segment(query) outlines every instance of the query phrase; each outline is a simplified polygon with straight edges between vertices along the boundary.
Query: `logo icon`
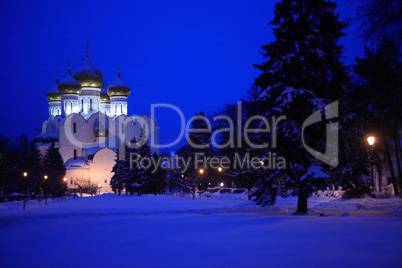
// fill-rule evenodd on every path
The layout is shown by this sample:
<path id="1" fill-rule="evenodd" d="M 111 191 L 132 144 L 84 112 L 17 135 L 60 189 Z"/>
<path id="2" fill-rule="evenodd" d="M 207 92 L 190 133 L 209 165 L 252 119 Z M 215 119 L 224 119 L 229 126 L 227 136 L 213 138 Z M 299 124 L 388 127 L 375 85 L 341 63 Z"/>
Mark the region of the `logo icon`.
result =
<path id="1" fill-rule="evenodd" d="M 339 113 L 339 101 L 335 101 L 325 106 L 324 110 L 325 114 L 325 120 L 330 120 L 330 123 L 326 123 L 326 138 L 325 153 L 315 150 L 305 143 L 305 139 L 304 132 L 307 127 L 318 122 L 322 122 L 322 118 L 320 110 L 318 110 L 308 117 L 304 122 L 302 126 L 302 141 L 303 145 L 308 152 L 316 158 L 321 161 L 333 167 L 338 166 L 339 162 L 339 127 L 337 122 L 333 123 L 331 119 L 337 118 Z"/>

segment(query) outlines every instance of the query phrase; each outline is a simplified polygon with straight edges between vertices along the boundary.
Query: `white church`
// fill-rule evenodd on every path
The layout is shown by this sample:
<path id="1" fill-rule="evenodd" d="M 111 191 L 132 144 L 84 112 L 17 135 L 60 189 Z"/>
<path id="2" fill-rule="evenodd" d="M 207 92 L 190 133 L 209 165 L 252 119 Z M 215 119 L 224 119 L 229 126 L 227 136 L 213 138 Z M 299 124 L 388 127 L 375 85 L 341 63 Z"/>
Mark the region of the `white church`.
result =
<path id="1" fill-rule="evenodd" d="M 72 74 L 69 66 L 68 75 L 59 83 L 57 77 L 55 85 L 46 95 L 49 106 L 49 118 L 43 123 L 41 133 L 35 139 L 43 156 L 52 142 L 58 147 L 66 166 L 66 172 L 65 179 L 69 188 L 76 188 L 75 181 L 80 180 L 86 180 L 97 186 L 101 192 L 111 192 L 110 180 L 113 175 L 112 171 L 118 150 L 124 142 L 129 142 L 134 138 L 139 139 L 141 135 L 148 139 L 152 138 L 157 143 L 159 139 L 159 128 L 153 119 L 147 115 L 137 116 L 127 116 L 128 106 L 128 98 L 131 92 L 130 87 L 123 82 L 118 69 L 115 81 L 106 88 L 104 82 L 102 73 L 90 62 L 88 52 L 82 65 Z"/>

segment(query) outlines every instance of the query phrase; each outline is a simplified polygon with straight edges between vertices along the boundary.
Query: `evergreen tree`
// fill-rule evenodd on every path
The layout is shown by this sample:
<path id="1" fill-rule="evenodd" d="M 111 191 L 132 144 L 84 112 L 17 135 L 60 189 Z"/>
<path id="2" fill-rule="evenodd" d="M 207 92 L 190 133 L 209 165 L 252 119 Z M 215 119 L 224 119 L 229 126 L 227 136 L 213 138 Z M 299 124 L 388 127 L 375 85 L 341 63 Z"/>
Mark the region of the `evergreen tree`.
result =
<path id="1" fill-rule="evenodd" d="M 42 188 L 45 196 L 51 195 L 55 197 L 63 196 L 67 188 L 66 182 L 63 181 L 65 174 L 66 170 L 63 159 L 58 149 L 55 145 L 53 141 L 49 147 L 43 160 L 43 166 L 44 172 L 47 176 L 47 179 L 43 181 Z"/>
<path id="2" fill-rule="evenodd" d="M 41 154 L 34 141 L 31 141 L 28 148 L 27 153 L 27 154 L 23 156 L 23 163 L 25 167 L 24 169 L 26 170 L 29 175 L 29 188 L 31 188 L 35 193 L 39 193 L 40 191 L 40 187 L 43 177 L 43 172 Z"/>
<path id="3" fill-rule="evenodd" d="M 156 166 L 152 166 L 151 181 L 152 182 L 150 191 L 156 195 L 157 194 L 164 193 L 167 186 L 167 173 L 165 169 L 164 169 L 160 166 L 154 167 Z M 160 156 L 158 156 L 155 152 L 152 157 L 154 159 L 154 163 L 159 163 Z"/>
<path id="4" fill-rule="evenodd" d="M 341 98 L 345 91 L 345 84 L 348 78 L 345 68 L 340 61 L 342 47 L 336 44 L 343 35 L 342 31 L 346 25 L 338 20 L 338 16 L 334 11 L 336 4 L 332 2 L 321 0 L 284 0 L 275 5 L 275 16 L 271 24 L 275 26 L 274 33 L 276 40 L 262 47 L 266 62 L 254 66 L 263 72 L 255 80 L 255 84 L 261 88 L 260 96 L 256 101 L 263 110 L 261 111 L 266 117 L 286 115 L 286 120 L 277 125 L 277 148 L 273 148 L 276 153 L 287 160 L 287 169 L 270 172 L 262 171 L 261 178 L 257 188 L 253 193 L 254 199 L 259 205 L 270 205 L 274 203 L 277 195 L 286 196 L 289 190 L 298 189 L 298 203 L 297 212 L 307 213 L 307 199 L 313 187 L 314 179 L 328 177 L 328 167 L 317 161 L 302 147 L 301 127 L 305 119 L 318 109 L 323 109 L 324 105 Z M 304 136 L 306 142 L 320 149 L 324 149 L 324 125 L 314 124 Z"/>
<path id="5" fill-rule="evenodd" d="M 136 191 L 137 195 L 141 195 L 143 191 L 143 171 L 141 167 L 134 164 L 130 167 L 129 167 L 126 186 L 126 190 L 128 190 L 132 196 Z M 126 158 L 130 159 L 130 154 L 139 155 L 140 158 L 141 156 L 136 144 L 137 142 L 135 138 L 131 141 L 131 145 L 128 150 L 128 154 Z"/>
<path id="6" fill-rule="evenodd" d="M 149 167 L 141 167 L 137 172 L 138 184 L 137 189 L 138 187 L 138 192 L 143 193 L 153 193 L 153 187 L 154 189 L 153 180 L 153 176 L 152 171 L 153 169 L 152 162 L 149 162 L 151 158 L 152 154 L 148 139 L 145 142 L 138 150 L 141 159 L 148 159 L 143 161 L 147 165 L 149 165 Z"/>
<path id="7" fill-rule="evenodd" d="M 402 152 L 400 143 L 399 124 L 402 117 L 402 110 L 401 112 L 402 101 L 400 97 L 402 94 L 402 67 L 401 56 L 399 48 L 399 43 L 389 38 L 385 37 L 379 41 L 376 49 L 365 48 L 365 57 L 356 59 L 357 65 L 354 66 L 354 70 L 358 77 L 359 85 L 354 94 L 359 96 L 359 103 L 363 108 L 360 115 L 366 118 L 367 124 L 370 128 L 366 130 L 375 134 L 377 139 L 376 146 L 377 149 L 381 147 L 390 169 L 391 173 L 391 179 L 393 183 L 395 193 L 398 194 L 398 187 L 396 186 L 394 170 L 390 155 L 390 146 L 394 147 L 396 157 L 397 171 L 398 177 L 402 179 Z M 366 115 L 371 115 L 371 118 Z"/>
<path id="8" fill-rule="evenodd" d="M 121 147 L 126 145 L 120 145 L 116 157 L 115 162 L 116 162 L 112 169 L 113 175 L 110 181 L 110 185 L 113 191 L 119 195 L 120 196 L 122 192 L 125 187 L 125 180 L 127 177 L 128 164 L 126 159 L 123 159 L 125 155 L 122 151 L 124 149 Z M 127 151 L 126 149 L 125 152 Z"/>

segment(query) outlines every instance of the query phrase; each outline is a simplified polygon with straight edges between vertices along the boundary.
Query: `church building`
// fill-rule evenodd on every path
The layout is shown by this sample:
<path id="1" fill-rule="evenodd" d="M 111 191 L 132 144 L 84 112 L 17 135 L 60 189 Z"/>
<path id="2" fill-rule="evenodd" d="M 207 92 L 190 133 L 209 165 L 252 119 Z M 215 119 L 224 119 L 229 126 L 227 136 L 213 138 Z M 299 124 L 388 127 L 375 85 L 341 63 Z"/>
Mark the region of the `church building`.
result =
<path id="1" fill-rule="evenodd" d="M 94 67 L 88 56 L 88 46 L 87 55 L 82 65 L 72 74 L 70 68 L 66 77 L 59 83 L 56 77 L 56 83 L 46 96 L 49 106 L 49 118 L 43 123 L 41 133 L 35 139 L 43 156 L 53 141 L 59 149 L 65 163 L 66 169 L 65 179 L 69 188 L 76 188 L 75 182 L 79 180 L 86 180 L 100 188 L 100 192 L 111 192 L 110 180 L 113 175 L 112 170 L 117 156 L 118 148 L 124 148 L 123 144 L 131 142 L 134 138 L 138 141 L 142 137 L 149 140 L 151 137 L 157 144 L 159 137 L 159 128 L 153 119 L 147 115 L 137 116 L 127 116 L 128 106 L 128 98 L 131 92 L 130 87 L 124 83 L 118 69 L 116 79 L 106 89 L 102 73 Z M 157 152 L 152 148 L 153 152 Z"/>

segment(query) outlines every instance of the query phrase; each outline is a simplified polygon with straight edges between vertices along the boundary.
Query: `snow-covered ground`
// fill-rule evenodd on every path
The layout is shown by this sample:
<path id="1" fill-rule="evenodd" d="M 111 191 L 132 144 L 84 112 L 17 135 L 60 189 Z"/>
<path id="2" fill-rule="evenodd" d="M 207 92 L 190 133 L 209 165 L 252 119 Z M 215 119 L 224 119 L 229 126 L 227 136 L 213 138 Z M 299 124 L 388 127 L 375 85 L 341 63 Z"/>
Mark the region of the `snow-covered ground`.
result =
<path id="1" fill-rule="evenodd" d="M 94 197 L 72 199 L 53 203 L 50 199 L 48 206 L 30 200 L 24 212 L 20 201 L 0 204 L 0 267 L 58 267 L 85 266 L 118 267 L 122 266 L 139 267 L 285 267 L 291 266 L 308 267 L 375 267 L 402 266 L 402 198 L 348 200 L 323 197 L 310 197 L 309 202 L 310 213 L 306 216 L 292 216 L 298 198 L 280 199 L 274 207 L 259 208 L 243 194 L 222 194 L 216 193 L 211 200 L 174 197 L 168 195 L 120 196 L 110 194 Z M 320 218 L 319 213 L 327 216 Z"/>

